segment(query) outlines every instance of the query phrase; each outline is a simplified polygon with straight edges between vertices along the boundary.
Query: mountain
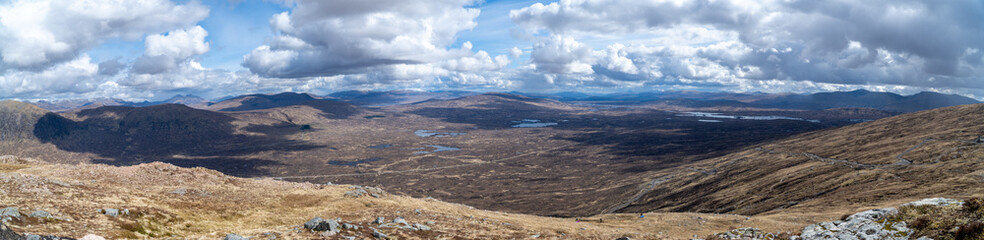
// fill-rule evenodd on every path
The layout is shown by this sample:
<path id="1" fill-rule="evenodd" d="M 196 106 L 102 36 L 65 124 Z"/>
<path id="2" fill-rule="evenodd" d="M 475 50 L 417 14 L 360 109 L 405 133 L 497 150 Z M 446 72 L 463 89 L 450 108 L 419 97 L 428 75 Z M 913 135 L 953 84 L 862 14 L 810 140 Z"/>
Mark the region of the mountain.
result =
<path id="1" fill-rule="evenodd" d="M 403 91 L 360 91 L 355 90 L 332 93 L 327 96 L 338 100 L 361 106 L 383 106 L 415 103 L 432 99 L 449 99 L 478 94 L 478 93 L 463 91 L 434 91 L 430 92 L 405 90 Z"/>
<path id="2" fill-rule="evenodd" d="M 190 94 L 188 95 L 178 95 L 162 101 L 154 101 L 132 102 L 119 99 L 109 98 L 83 99 L 60 100 L 52 101 L 48 101 L 44 100 L 35 102 L 34 104 L 49 111 L 62 112 L 76 110 L 96 108 L 106 106 L 128 106 L 135 107 L 150 106 L 164 104 L 182 104 L 197 108 L 203 108 L 209 101 Z"/>
<path id="3" fill-rule="evenodd" d="M 287 107 L 295 108 L 304 107 L 312 110 L 291 111 L 296 114 L 314 116 L 311 114 L 317 114 L 326 118 L 344 118 L 362 111 L 360 108 L 351 104 L 339 101 L 327 99 L 319 99 L 309 94 L 286 92 L 272 95 L 258 94 L 241 96 L 214 103 L 204 108 L 208 110 L 230 112 L 279 109 L 283 111 Z M 288 118 L 283 120 L 291 122 Z"/>
<path id="4" fill-rule="evenodd" d="M 912 112 L 956 105 L 980 103 L 973 99 L 962 96 L 925 92 L 909 96 L 902 96 L 897 94 L 884 92 L 872 92 L 864 90 L 857 90 L 848 92 L 839 92 L 819 93 L 804 95 L 791 95 L 769 99 L 765 99 L 752 102 L 752 104 L 759 107 L 772 108 L 818 110 L 833 108 L 853 108 L 860 107 L 899 112 Z"/>
<path id="5" fill-rule="evenodd" d="M 49 113 L 49 112 L 34 105 L 27 103 L 9 100 L 0 101 L 0 141 L 17 141 L 34 139 L 35 127 L 39 120 Z"/>
<path id="6" fill-rule="evenodd" d="M 930 196 L 939 196 L 955 198 L 980 197 L 984 189 L 984 162 L 979 160 L 984 154 L 984 145 L 981 140 L 984 135 L 984 104 L 970 104 L 911 113 L 837 128 L 805 133 L 775 142 L 757 144 L 732 153 L 672 168 L 653 171 L 649 179 L 665 179 L 618 212 L 665 211 L 685 211 L 765 215 L 794 212 L 849 212 L 860 206 L 873 205 L 894 205 Z M 877 94 L 876 99 L 887 95 Z"/>

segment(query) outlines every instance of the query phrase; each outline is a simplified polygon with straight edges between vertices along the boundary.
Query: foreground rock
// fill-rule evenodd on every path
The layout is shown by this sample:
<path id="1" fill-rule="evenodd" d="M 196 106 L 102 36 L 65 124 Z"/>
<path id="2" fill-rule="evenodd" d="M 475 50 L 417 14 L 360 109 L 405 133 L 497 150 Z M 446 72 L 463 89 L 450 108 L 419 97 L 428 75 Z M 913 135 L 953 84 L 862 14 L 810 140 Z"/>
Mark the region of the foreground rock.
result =
<path id="1" fill-rule="evenodd" d="M 898 210 L 894 208 L 883 208 L 870 210 L 852 215 L 841 221 L 825 222 L 807 226 L 800 237 L 804 239 L 875 239 L 898 240 L 908 239 L 912 232 L 907 226 L 907 223 L 889 219 L 889 217 L 898 213 Z"/>

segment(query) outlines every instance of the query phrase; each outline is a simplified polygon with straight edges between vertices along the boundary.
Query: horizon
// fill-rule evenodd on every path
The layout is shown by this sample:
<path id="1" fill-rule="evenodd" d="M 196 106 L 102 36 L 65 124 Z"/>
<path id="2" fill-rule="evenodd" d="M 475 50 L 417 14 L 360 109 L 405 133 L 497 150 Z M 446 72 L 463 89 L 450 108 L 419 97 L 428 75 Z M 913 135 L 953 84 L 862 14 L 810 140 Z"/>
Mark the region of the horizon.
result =
<path id="1" fill-rule="evenodd" d="M 977 1 L 848 2 L 642 1 L 613 0 L 597 1 L 484 1 L 462 0 L 424 2 L 386 1 L 293 1 L 226 0 L 129 2 L 117 4 L 106 1 L 79 2 L 63 0 L 25 1 L 0 2 L 0 99 L 39 101 L 107 98 L 131 101 L 158 101 L 186 93 L 208 99 L 254 94 L 300 92 L 321 95 L 351 90 L 374 91 L 402 90 L 541 93 L 577 92 L 598 94 L 675 91 L 785 94 L 803 94 L 862 90 L 910 95 L 922 92 L 948 93 L 984 101 L 984 42 L 975 40 L 984 37 L 984 3 Z"/>

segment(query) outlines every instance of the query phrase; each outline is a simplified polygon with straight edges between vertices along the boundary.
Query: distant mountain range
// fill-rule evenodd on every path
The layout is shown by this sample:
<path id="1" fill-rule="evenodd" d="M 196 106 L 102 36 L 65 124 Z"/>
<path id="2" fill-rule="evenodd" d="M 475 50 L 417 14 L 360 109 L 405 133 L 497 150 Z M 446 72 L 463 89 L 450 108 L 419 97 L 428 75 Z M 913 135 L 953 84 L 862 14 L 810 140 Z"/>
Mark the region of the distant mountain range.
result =
<path id="1" fill-rule="evenodd" d="M 137 107 L 150 106 L 164 104 L 181 104 L 193 107 L 201 107 L 210 101 L 200 97 L 192 95 L 178 95 L 162 101 L 154 101 L 132 102 L 119 99 L 111 98 L 79 99 L 48 101 L 44 100 L 36 102 L 33 104 L 50 111 L 63 111 L 98 108 L 104 106 L 124 106 Z"/>
<path id="2" fill-rule="evenodd" d="M 551 94 L 525 94 L 528 95 L 554 99 L 562 101 L 592 102 L 616 104 L 660 104 L 676 106 L 700 108 L 722 107 L 767 108 L 809 110 L 819 110 L 837 108 L 869 108 L 899 113 L 912 112 L 950 106 L 979 103 L 977 100 L 963 96 L 942 94 L 933 92 L 922 92 L 917 94 L 905 96 L 893 93 L 883 92 L 873 92 L 865 90 L 856 90 L 847 92 L 829 92 L 809 94 L 776 94 L 754 93 L 749 94 L 720 92 L 716 93 L 683 91 L 592 95 L 577 93 L 566 92 Z"/>
<path id="3" fill-rule="evenodd" d="M 626 105 L 661 105 L 694 108 L 762 108 L 812 110 L 818 110 L 838 108 L 868 108 L 899 113 L 912 112 L 956 105 L 979 103 L 977 100 L 963 96 L 926 92 L 905 96 L 893 93 L 857 90 L 846 92 L 829 92 L 809 94 L 779 94 L 678 91 L 607 94 L 592 94 L 577 92 L 539 93 L 529 93 L 511 92 L 509 94 L 568 102 Z M 271 95 L 256 94 L 237 96 L 229 96 L 211 101 L 192 95 L 178 95 L 163 101 L 130 102 L 118 99 L 106 98 L 48 101 L 38 101 L 33 104 L 50 111 L 64 111 L 95 108 L 103 106 L 125 106 L 138 107 L 165 104 L 181 104 L 195 108 L 225 111 L 237 111 L 293 105 L 308 101 L 321 100 L 332 100 L 365 107 L 374 107 L 409 104 L 435 100 L 445 100 L 478 95 L 482 93 L 463 91 L 421 91 L 399 90 L 397 91 L 344 91 L 321 96 L 303 93 L 286 93 Z"/>

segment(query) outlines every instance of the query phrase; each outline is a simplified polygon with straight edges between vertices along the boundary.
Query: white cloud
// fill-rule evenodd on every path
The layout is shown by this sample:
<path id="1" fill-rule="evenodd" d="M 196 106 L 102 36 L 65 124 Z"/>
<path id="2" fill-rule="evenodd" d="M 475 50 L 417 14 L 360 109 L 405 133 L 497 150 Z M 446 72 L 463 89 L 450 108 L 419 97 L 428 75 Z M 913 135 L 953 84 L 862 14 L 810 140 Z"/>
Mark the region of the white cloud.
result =
<path id="1" fill-rule="evenodd" d="M 244 57 L 243 66 L 260 75 L 270 77 L 307 77 L 362 73 L 374 66 L 426 64 L 473 55 L 470 48 L 447 49 L 453 43 L 458 32 L 475 27 L 479 9 L 464 7 L 473 3 L 469 0 L 415 1 L 360 1 L 352 0 L 330 1 L 300 0 L 287 3 L 293 5 L 292 11 L 275 15 L 270 19 L 271 27 L 280 34 Z"/>
<path id="2" fill-rule="evenodd" d="M 205 18 L 209 12 L 207 8 L 195 1 L 182 5 L 166 0 L 129 1 L 122 0 L 108 1 L 41 0 L 15 0 L 0 5 L 0 61 L 0 68 L 40 71 L 61 63 L 76 60 L 82 52 L 113 38 L 136 40 L 147 34 L 151 34 L 189 26 Z"/>
<path id="3" fill-rule="evenodd" d="M 984 24 L 974 17 L 984 15 L 984 3 L 972 0 L 950 1 L 756 1 L 722 0 L 718 1 L 676 0 L 634 1 L 630 0 L 563 0 L 549 4 L 536 4 L 509 12 L 515 23 L 531 31 L 568 37 L 563 42 L 589 42 L 593 47 L 576 51 L 562 45 L 535 41 L 532 62 L 541 71 L 564 74 L 584 74 L 598 80 L 612 79 L 627 83 L 643 80 L 656 84 L 685 83 L 700 87 L 740 86 L 757 80 L 783 87 L 775 81 L 803 81 L 823 84 L 912 86 L 920 88 L 937 87 L 984 89 L 982 55 L 974 49 L 984 49 Z"/>

